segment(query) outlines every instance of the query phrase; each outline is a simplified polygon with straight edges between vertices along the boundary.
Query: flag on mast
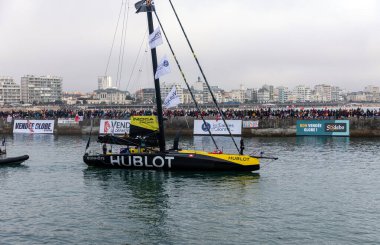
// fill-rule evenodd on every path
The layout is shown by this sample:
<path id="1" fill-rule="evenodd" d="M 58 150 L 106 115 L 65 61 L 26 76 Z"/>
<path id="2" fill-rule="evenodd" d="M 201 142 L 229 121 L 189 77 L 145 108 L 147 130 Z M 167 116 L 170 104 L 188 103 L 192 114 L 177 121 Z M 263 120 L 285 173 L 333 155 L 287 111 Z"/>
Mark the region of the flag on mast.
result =
<path id="1" fill-rule="evenodd" d="M 165 99 L 163 105 L 165 108 L 169 108 L 177 106 L 180 102 L 180 100 L 176 90 L 176 87 L 175 84 Z"/>
<path id="2" fill-rule="evenodd" d="M 161 32 L 160 27 L 157 27 L 149 36 L 149 45 L 151 49 L 153 49 L 162 44 L 163 44 L 163 41 Z"/>
<path id="3" fill-rule="evenodd" d="M 166 55 L 161 59 L 161 60 L 157 68 L 155 75 L 155 79 L 159 79 L 162 76 L 167 74 L 171 72 L 169 64 L 169 61 Z"/>

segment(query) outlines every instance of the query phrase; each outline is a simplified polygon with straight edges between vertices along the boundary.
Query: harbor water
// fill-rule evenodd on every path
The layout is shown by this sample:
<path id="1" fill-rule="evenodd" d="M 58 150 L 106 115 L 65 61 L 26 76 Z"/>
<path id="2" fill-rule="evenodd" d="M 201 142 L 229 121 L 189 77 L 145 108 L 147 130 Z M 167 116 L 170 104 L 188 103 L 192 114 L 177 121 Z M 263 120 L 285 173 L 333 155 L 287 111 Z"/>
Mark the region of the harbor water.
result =
<path id="1" fill-rule="evenodd" d="M 104 169 L 88 168 L 82 160 L 87 138 L 79 136 L 27 135 L 14 135 L 7 138 L 8 157 L 29 154 L 31 158 L 19 167 L 0 167 L 0 244 L 295 244 L 380 244 L 380 140 L 360 138 L 303 137 L 275 138 L 245 138 L 246 153 L 261 152 L 278 157 L 278 161 L 262 161 L 262 169 L 256 173 L 215 173 Z M 211 140 L 204 138 L 183 138 L 179 144 L 191 148 L 211 150 Z M 218 138 L 225 151 L 237 151 L 229 138 Z M 92 142 L 91 149 L 100 151 L 100 147 Z"/>

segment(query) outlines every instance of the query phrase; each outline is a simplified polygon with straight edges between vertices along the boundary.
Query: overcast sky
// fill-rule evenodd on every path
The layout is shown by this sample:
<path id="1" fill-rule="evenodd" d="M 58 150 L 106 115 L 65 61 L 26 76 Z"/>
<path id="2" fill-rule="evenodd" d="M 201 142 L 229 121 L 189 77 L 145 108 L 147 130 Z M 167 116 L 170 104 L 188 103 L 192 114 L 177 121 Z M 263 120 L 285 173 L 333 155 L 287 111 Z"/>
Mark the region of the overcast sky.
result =
<path id="1" fill-rule="evenodd" d="M 283 85 L 291 88 L 299 84 L 313 85 L 326 83 L 353 90 L 363 89 L 365 85 L 380 85 L 380 1 L 372 0 L 212 0 L 203 1 L 172 0 L 181 19 L 211 85 L 216 85 L 227 90 L 239 88 L 240 83 L 249 88 L 259 87 L 264 84 Z M 87 92 L 96 89 L 98 75 L 104 75 L 122 0 L 0 0 L 0 76 L 12 76 L 18 84 L 23 74 L 63 76 L 63 86 L 65 91 L 80 91 Z M 134 0 L 129 2 L 130 7 L 127 34 L 124 65 L 120 88 L 132 91 L 144 87 L 153 87 L 150 54 L 142 52 L 137 60 L 138 51 L 146 32 L 146 14 L 134 14 Z M 200 74 L 182 35 L 167 0 L 155 0 L 156 8 L 190 83 L 195 81 Z M 120 38 L 118 33 L 108 72 L 115 82 L 117 73 Z M 172 73 L 161 80 L 167 82 L 183 82 L 177 69 L 171 61 Z M 170 54 L 167 45 L 158 47 L 158 55 Z M 134 74 L 131 69 L 136 61 Z"/>

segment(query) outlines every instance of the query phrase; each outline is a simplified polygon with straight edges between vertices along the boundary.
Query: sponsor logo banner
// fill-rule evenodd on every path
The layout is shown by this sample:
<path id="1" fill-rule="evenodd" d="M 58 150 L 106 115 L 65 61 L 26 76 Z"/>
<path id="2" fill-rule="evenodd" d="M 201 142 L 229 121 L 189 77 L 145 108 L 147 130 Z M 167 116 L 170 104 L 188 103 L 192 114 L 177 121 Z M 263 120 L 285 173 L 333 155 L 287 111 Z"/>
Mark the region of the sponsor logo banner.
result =
<path id="1" fill-rule="evenodd" d="M 129 134 L 130 126 L 130 120 L 103 120 L 103 119 L 100 121 L 99 134 Z"/>
<path id="2" fill-rule="evenodd" d="M 348 136 L 350 135 L 349 124 L 349 120 L 301 120 L 297 121 L 297 135 L 304 136 Z"/>
<path id="3" fill-rule="evenodd" d="M 133 126 L 135 126 L 143 128 L 150 130 L 155 131 L 159 129 L 158 120 L 156 116 L 132 116 L 130 122 Z"/>
<path id="4" fill-rule="evenodd" d="M 72 124 L 78 124 L 79 122 L 79 120 L 77 120 L 74 118 L 58 118 L 58 124 L 65 124 L 63 125 Z"/>
<path id="5" fill-rule="evenodd" d="M 226 126 L 223 121 L 224 120 L 206 120 L 206 124 L 201 120 L 194 120 L 194 135 L 209 135 L 208 131 L 208 127 L 213 135 L 229 135 L 229 133 Z M 227 123 L 230 130 L 233 135 L 241 135 L 242 129 L 242 121 L 240 120 L 226 120 L 226 124 Z"/>
<path id="6" fill-rule="evenodd" d="M 54 120 L 15 120 L 13 128 L 13 133 L 19 133 L 38 134 L 53 134 L 54 130 Z"/>
<path id="7" fill-rule="evenodd" d="M 344 123 L 326 123 L 325 126 L 325 132 L 346 132 L 347 130 L 347 125 Z"/>
<path id="8" fill-rule="evenodd" d="M 259 121 L 243 121 L 243 128 L 258 128 L 259 126 Z"/>

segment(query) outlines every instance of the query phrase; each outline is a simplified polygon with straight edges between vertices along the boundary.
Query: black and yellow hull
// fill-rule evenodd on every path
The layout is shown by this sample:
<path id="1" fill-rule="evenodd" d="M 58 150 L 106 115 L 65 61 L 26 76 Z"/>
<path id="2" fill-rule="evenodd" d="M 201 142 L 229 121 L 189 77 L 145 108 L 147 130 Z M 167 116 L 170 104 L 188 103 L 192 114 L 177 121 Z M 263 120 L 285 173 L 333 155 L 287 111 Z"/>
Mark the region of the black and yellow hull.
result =
<path id="1" fill-rule="evenodd" d="M 255 171 L 260 169 L 260 164 L 258 159 L 247 155 L 229 154 L 218 154 L 201 151 L 171 151 L 164 153 L 157 152 L 153 153 L 114 154 L 84 155 L 83 159 L 86 164 L 90 166 L 106 168 L 119 168 L 142 169 L 171 170 L 211 171 Z"/>

